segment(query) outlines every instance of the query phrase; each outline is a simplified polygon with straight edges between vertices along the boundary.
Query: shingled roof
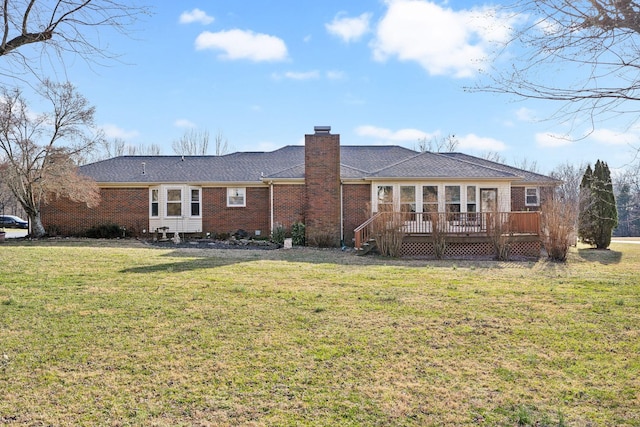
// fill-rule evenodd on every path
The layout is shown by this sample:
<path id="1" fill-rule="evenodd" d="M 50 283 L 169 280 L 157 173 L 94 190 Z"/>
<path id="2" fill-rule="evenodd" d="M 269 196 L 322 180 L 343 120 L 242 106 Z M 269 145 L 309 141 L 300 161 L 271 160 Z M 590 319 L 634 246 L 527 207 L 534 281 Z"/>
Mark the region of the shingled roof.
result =
<path id="1" fill-rule="evenodd" d="M 260 183 L 264 180 L 295 179 L 304 179 L 304 146 L 286 146 L 271 152 L 240 152 L 219 156 L 121 156 L 85 165 L 80 168 L 81 173 L 102 184 L 168 183 L 189 183 L 194 184 L 217 183 Z M 341 146 L 341 178 L 346 179 L 386 179 L 415 178 L 474 179 L 489 178 L 545 184 L 552 184 L 557 182 L 552 178 L 460 153 L 421 153 L 398 146 Z"/>
<path id="2" fill-rule="evenodd" d="M 449 157 L 453 159 L 466 161 L 478 165 L 514 174 L 521 177 L 523 179 L 518 184 L 526 184 L 549 185 L 560 184 L 561 181 L 551 177 L 511 166 L 457 152 L 452 152 L 448 153 L 441 153 L 441 155 Z"/>

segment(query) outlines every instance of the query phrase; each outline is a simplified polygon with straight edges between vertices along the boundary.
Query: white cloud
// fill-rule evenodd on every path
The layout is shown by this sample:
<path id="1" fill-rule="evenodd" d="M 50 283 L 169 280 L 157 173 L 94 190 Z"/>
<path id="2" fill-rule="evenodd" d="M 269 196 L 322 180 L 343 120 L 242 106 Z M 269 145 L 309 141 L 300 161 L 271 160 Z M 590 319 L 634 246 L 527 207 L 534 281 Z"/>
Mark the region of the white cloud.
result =
<path id="1" fill-rule="evenodd" d="M 345 78 L 346 76 L 344 72 L 335 70 L 330 70 L 332 71 L 327 71 L 326 74 L 327 79 L 332 80 L 340 80 Z"/>
<path id="2" fill-rule="evenodd" d="M 587 138 L 591 140 L 598 143 L 608 145 L 634 145 L 640 143 L 640 134 L 631 132 L 622 133 L 609 129 L 595 129 Z"/>
<path id="3" fill-rule="evenodd" d="M 196 126 L 196 124 L 191 121 L 187 119 L 179 119 L 174 122 L 174 126 L 182 128 L 195 128 Z"/>
<path id="4" fill-rule="evenodd" d="M 214 21 L 214 18 L 210 16 L 205 12 L 197 8 L 190 11 L 185 11 L 180 15 L 179 19 L 179 23 L 184 24 L 196 23 L 200 23 L 204 25 L 208 25 Z"/>
<path id="5" fill-rule="evenodd" d="M 404 142 L 416 142 L 423 138 L 432 138 L 434 135 L 415 129 L 408 128 L 395 131 L 389 129 L 377 127 L 369 125 L 364 125 L 356 128 L 355 133 L 360 136 L 369 137 L 387 141 Z"/>
<path id="6" fill-rule="evenodd" d="M 139 132 L 135 130 L 126 130 L 119 127 L 113 124 L 105 124 L 100 127 L 104 132 L 105 136 L 108 138 L 116 138 L 125 140 L 129 140 L 139 136 Z"/>
<path id="7" fill-rule="evenodd" d="M 570 145 L 574 143 L 574 141 L 566 135 L 557 134 L 551 133 L 535 133 L 535 139 L 537 146 L 547 148 L 555 148 Z"/>
<path id="8" fill-rule="evenodd" d="M 371 17 L 371 13 L 364 13 L 357 17 L 353 18 L 344 17 L 344 13 L 340 13 L 334 17 L 333 21 L 325 25 L 326 30 L 330 33 L 339 37 L 346 42 L 356 41 L 369 31 L 369 24 Z"/>
<path id="9" fill-rule="evenodd" d="M 388 11 L 377 27 L 376 38 L 371 44 L 375 61 L 384 61 L 394 57 L 401 61 L 416 61 L 431 75 L 452 75 L 457 78 L 470 77 L 486 66 L 491 50 L 497 43 L 504 43 L 509 36 L 513 18 L 509 18 L 490 8 L 479 8 L 468 10 L 455 11 L 438 4 L 422 0 L 387 0 Z"/>
<path id="10" fill-rule="evenodd" d="M 283 76 L 288 79 L 297 80 L 304 80 L 317 79 L 321 76 L 319 72 L 314 70 L 315 71 L 301 72 L 285 72 Z"/>
<path id="11" fill-rule="evenodd" d="M 268 61 L 281 61 L 286 59 L 288 55 L 287 48 L 283 40 L 274 36 L 235 29 L 231 30 L 218 32 L 203 32 L 196 38 L 195 45 L 197 50 L 220 50 L 225 52 L 219 56 L 223 59 L 233 60 L 245 59 L 257 62 Z"/>
<path id="12" fill-rule="evenodd" d="M 257 151 L 271 151 L 275 150 L 280 147 L 279 145 L 273 142 L 267 141 L 260 141 L 257 146 Z"/>
<path id="13" fill-rule="evenodd" d="M 531 109 L 524 107 L 523 107 L 519 109 L 514 113 L 519 121 L 529 122 L 533 122 L 536 118 L 535 117 L 535 111 Z"/>
<path id="14" fill-rule="evenodd" d="M 276 80 L 288 79 L 293 80 L 314 80 L 319 79 L 323 77 L 329 80 L 337 80 L 342 79 L 346 76 L 343 72 L 339 71 L 329 71 L 322 73 L 316 69 L 311 71 L 301 72 L 290 71 L 282 73 L 272 73 L 271 77 Z"/>
<path id="15" fill-rule="evenodd" d="M 506 149 L 507 145 L 503 142 L 493 138 L 487 137 L 481 137 L 474 134 L 468 134 L 468 135 L 457 137 L 459 143 L 458 148 L 462 151 L 468 150 L 483 151 L 502 151 Z"/>

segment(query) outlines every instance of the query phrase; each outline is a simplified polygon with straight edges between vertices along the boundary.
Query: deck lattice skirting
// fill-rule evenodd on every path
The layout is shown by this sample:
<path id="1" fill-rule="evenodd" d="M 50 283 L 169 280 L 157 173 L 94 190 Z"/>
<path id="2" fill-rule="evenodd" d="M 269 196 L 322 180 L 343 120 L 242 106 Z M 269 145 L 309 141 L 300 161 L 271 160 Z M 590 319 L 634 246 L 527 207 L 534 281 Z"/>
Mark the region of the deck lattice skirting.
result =
<path id="1" fill-rule="evenodd" d="M 487 257 L 491 257 L 495 255 L 495 250 L 492 242 L 485 239 L 484 241 L 467 241 L 447 242 L 444 258 L 455 259 Z M 433 243 L 427 237 L 414 237 L 408 236 L 403 240 L 402 251 L 402 257 L 423 258 L 435 258 L 435 254 Z M 515 237 L 509 242 L 511 256 L 518 257 L 536 258 L 540 256 L 541 250 L 541 243 L 538 238 L 530 237 Z"/>

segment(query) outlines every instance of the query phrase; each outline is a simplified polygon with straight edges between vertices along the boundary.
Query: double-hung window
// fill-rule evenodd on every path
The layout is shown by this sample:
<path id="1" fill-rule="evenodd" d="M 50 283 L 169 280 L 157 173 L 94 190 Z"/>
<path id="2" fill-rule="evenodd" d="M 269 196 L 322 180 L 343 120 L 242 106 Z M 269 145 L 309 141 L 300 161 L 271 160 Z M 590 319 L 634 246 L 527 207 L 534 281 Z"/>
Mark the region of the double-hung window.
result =
<path id="1" fill-rule="evenodd" d="M 246 207 L 246 188 L 242 187 L 227 188 L 227 207 Z"/>
<path id="2" fill-rule="evenodd" d="M 425 213 L 438 213 L 438 186 L 434 185 L 429 185 L 427 186 L 422 186 L 422 194 L 423 202 L 422 211 Z M 429 216 L 425 216 L 425 220 L 429 219 Z"/>
<path id="3" fill-rule="evenodd" d="M 538 206 L 539 204 L 539 191 L 538 187 L 526 187 L 525 190 L 525 205 L 528 206 Z"/>
<path id="4" fill-rule="evenodd" d="M 378 212 L 393 212 L 393 186 L 387 185 L 383 186 L 377 186 L 377 202 Z"/>
<path id="5" fill-rule="evenodd" d="M 446 211 L 450 213 L 456 213 L 461 212 L 461 197 L 460 186 L 456 185 L 457 186 L 445 186 L 445 203 Z"/>
<path id="6" fill-rule="evenodd" d="M 190 191 L 190 195 L 191 197 L 190 201 L 191 215 L 192 217 L 196 217 L 201 215 L 200 211 L 201 201 L 200 203 L 201 197 L 200 193 L 201 195 L 200 189 L 195 188 L 191 188 Z"/>
<path id="7" fill-rule="evenodd" d="M 466 220 L 470 222 L 476 221 L 477 217 L 476 213 L 477 211 L 477 195 L 476 186 L 472 185 L 466 186 L 467 194 L 466 205 L 467 209 Z"/>
<path id="8" fill-rule="evenodd" d="M 403 217 L 407 220 L 414 220 L 415 215 L 409 215 L 416 212 L 416 207 L 415 186 L 400 186 L 400 209 L 403 214 L 407 215 Z"/>
<path id="9" fill-rule="evenodd" d="M 167 189 L 166 214 L 167 217 L 178 217 L 182 216 L 182 189 L 176 188 Z"/>
<path id="10" fill-rule="evenodd" d="M 151 189 L 150 196 L 150 210 L 151 208 L 150 216 L 153 217 L 158 217 L 159 215 L 159 189 L 155 188 Z"/>

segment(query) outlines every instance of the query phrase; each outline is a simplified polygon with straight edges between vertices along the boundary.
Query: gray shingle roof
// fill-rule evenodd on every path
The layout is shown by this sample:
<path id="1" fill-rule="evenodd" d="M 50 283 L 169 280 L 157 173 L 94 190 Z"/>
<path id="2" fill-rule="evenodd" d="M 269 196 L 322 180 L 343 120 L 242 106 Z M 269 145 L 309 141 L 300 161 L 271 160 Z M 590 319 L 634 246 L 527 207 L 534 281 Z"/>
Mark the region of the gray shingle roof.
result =
<path id="1" fill-rule="evenodd" d="M 85 165 L 80 168 L 81 173 L 91 177 L 99 183 L 234 183 L 260 183 L 264 179 L 304 179 L 304 146 L 286 146 L 271 152 L 239 152 L 221 156 L 121 156 Z M 519 180 L 523 178 L 528 182 L 553 183 L 554 179 L 460 153 L 421 153 L 398 146 L 341 146 L 341 176 L 345 179 L 422 178 L 483 178 Z"/>
<path id="2" fill-rule="evenodd" d="M 440 153 L 443 155 L 454 159 L 467 161 L 472 163 L 506 172 L 512 173 L 522 178 L 521 184 L 535 184 L 550 185 L 559 184 L 560 181 L 551 177 L 544 175 L 503 164 L 457 152 L 453 152 L 449 153 Z"/>
<path id="3" fill-rule="evenodd" d="M 383 178 L 445 178 L 449 179 L 466 178 L 519 179 L 519 176 L 513 173 L 498 170 L 498 169 L 485 167 L 468 161 L 462 161 L 435 153 L 427 152 L 423 152 L 377 171 L 370 175 L 370 177 Z"/>

